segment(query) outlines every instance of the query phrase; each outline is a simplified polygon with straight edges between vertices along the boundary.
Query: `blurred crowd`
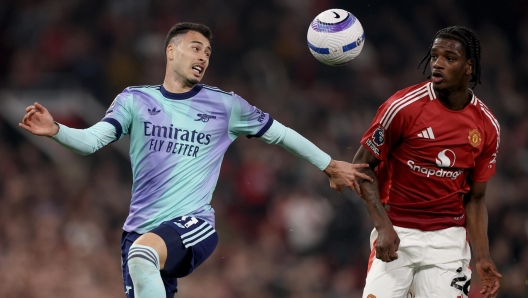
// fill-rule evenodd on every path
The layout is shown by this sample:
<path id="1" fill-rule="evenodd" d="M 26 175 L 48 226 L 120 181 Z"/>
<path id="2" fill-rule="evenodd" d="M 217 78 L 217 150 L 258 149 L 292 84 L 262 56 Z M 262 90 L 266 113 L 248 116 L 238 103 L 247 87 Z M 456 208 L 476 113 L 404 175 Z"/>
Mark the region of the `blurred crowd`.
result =
<path id="1" fill-rule="evenodd" d="M 482 84 L 475 89 L 477 96 L 491 108 L 501 124 L 501 145 L 497 162 L 497 174 L 489 181 L 486 199 L 489 213 L 490 254 L 502 274 L 500 297 L 517 298 L 528 297 L 528 90 L 528 2 L 513 0 L 501 6 L 492 1 L 380 1 L 294 0 L 257 1 L 229 0 L 162 1 L 92 0 L 2 0 L 0 4 L 0 94 L 6 90 L 56 90 L 75 88 L 88 92 L 107 107 L 117 94 L 130 85 L 161 84 L 164 74 L 163 41 L 169 28 L 179 21 L 205 22 L 213 31 L 211 63 L 203 82 L 240 95 L 284 124 L 298 131 L 336 159 L 350 161 L 358 148 L 360 139 L 381 103 L 398 90 L 427 79 L 418 66 L 437 30 L 450 25 L 464 25 L 474 30 L 482 42 Z M 329 188 L 326 176 L 307 162 L 297 159 L 280 147 L 241 137 L 228 149 L 213 199 L 220 242 L 215 254 L 190 276 L 179 280 L 179 297 L 328 298 L 361 297 L 370 251 L 368 240 L 373 226 L 361 199 L 348 190 L 342 196 Z M 128 213 L 131 184 L 130 163 L 110 146 L 88 157 L 87 179 L 71 184 L 60 167 L 28 141 L 29 135 L 19 131 L 0 117 L 0 298 L 36 297 L 125 297 L 121 277 L 119 244 L 122 225 Z M 311 20 L 321 11 L 337 7 L 351 11 L 361 21 L 366 33 L 366 43 L 359 57 L 344 67 L 329 67 L 315 60 L 306 47 L 306 31 Z M 479 297 L 480 281 L 474 269 L 471 297 Z M 22 118 L 24 111 L 11 111 Z"/>

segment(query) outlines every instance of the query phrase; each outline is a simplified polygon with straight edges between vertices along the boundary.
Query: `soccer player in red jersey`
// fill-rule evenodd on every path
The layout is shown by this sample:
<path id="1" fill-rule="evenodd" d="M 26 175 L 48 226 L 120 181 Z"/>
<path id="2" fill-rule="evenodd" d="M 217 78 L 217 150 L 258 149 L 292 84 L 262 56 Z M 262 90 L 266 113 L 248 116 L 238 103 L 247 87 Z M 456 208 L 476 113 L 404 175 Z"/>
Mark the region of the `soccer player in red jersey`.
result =
<path id="1" fill-rule="evenodd" d="M 467 297 L 471 278 L 469 240 L 476 260 L 476 268 L 483 285 L 481 292 L 486 297 L 497 297 L 500 275 L 490 257 L 487 233 L 487 211 L 484 199 L 487 181 L 495 172 L 500 128 L 497 120 L 483 102 L 471 91 L 480 81 L 480 42 L 474 33 L 466 28 L 454 26 L 439 30 L 433 38 L 429 51 L 420 64 L 427 60 L 432 71 L 428 81 L 398 91 L 381 105 L 370 127 L 364 135 L 359 149 L 354 158 L 354 163 L 368 163 L 372 167 L 361 170 L 375 178 L 375 182 L 359 181 L 364 201 L 375 227 L 371 235 L 371 251 L 365 288 L 363 298 L 446 297 Z"/>

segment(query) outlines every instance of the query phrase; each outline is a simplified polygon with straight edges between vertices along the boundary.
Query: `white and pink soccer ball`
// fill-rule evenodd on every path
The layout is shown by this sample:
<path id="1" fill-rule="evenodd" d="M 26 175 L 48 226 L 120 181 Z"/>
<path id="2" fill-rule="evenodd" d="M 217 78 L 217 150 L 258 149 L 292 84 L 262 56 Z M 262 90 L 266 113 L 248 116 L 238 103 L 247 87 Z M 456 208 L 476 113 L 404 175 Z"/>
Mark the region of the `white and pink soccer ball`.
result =
<path id="1" fill-rule="evenodd" d="M 348 11 L 341 9 L 329 9 L 317 15 L 308 28 L 307 40 L 310 51 L 316 59 L 328 65 L 336 66 L 345 64 L 359 55 L 363 47 L 365 39 L 364 29 L 358 19 Z"/>

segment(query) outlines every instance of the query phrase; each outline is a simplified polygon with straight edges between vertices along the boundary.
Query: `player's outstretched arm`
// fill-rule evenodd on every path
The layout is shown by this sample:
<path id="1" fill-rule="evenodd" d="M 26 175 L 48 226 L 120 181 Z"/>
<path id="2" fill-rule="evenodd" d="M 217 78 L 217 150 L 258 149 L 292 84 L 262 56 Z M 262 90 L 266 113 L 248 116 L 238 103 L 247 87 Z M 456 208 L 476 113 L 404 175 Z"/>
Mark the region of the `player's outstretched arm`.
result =
<path id="1" fill-rule="evenodd" d="M 360 168 L 369 166 L 365 164 L 354 165 L 346 162 L 333 160 L 330 156 L 304 137 L 295 131 L 283 125 L 275 120 L 271 126 L 260 138 L 268 144 L 277 144 L 298 157 L 306 160 L 311 163 L 324 172 L 329 178 L 331 188 L 335 189 L 341 193 L 343 187 L 348 187 L 352 190 L 356 190 L 361 197 L 361 192 L 355 179 L 360 178 L 370 180 L 372 179 L 368 176 L 357 171 Z"/>
<path id="2" fill-rule="evenodd" d="M 378 233 L 377 241 L 375 246 L 376 250 L 376 257 L 385 262 L 390 262 L 398 258 L 397 250 L 399 246 L 400 240 L 381 202 L 379 192 L 377 179 L 374 170 L 373 170 L 379 161 L 373 154 L 361 145 L 353 160 L 353 163 L 360 164 L 366 163 L 370 165 L 369 167 L 357 169 L 360 171 L 369 176 L 373 179 L 373 182 L 358 178 L 358 180 L 366 207 Z"/>
<path id="3" fill-rule="evenodd" d="M 483 284 L 483 288 L 481 291 L 485 298 L 492 298 L 497 297 L 500 286 L 499 280 L 502 276 L 498 271 L 491 259 L 489 251 L 489 243 L 487 234 L 488 218 L 487 209 L 485 203 L 485 194 L 487 182 L 472 182 L 470 187 L 471 191 L 465 198 L 466 223 L 472 249 L 476 262 L 477 271 Z"/>
<path id="4" fill-rule="evenodd" d="M 116 132 L 116 128 L 111 124 L 107 122 L 99 122 L 91 127 L 86 129 L 77 129 L 68 127 L 54 122 L 53 118 L 47 109 L 36 102 L 35 104 L 26 108 L 26 113 L 19 126 L 36 135 L 52 137 L 56 141 L 63 146 L 81 155 L 87 155 L 94 152 L 117 139 Z"/>
<path id="5" fill-rule="evenodd" d="M 26 108 L 26 113 L 23 118 L 21 123 L 19 123 L 19 126 L 33 134 L 41 136 L 46 136 L 50 137 L 56 135 L 59 130 L 59 126 L 54 122 L 52 117 L 48 110 L 37 102 L 34 103 L 34 104 Z"/>

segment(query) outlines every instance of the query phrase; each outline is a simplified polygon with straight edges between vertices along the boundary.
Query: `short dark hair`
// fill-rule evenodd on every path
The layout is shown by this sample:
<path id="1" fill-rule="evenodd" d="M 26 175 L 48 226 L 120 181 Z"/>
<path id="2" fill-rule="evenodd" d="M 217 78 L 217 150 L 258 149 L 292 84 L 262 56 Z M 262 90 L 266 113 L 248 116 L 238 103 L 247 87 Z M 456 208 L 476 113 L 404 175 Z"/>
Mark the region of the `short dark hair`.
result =
<path id="1" fill-rule="evenodd" d="M 190 31 L 195 31 L 202 34 L 206 38 L 210 41 L 212 38 L 212 31 L 206 26 L 202 24 L 197 23 L 185 22 L 181 22 L 183 23 L 178 23 L 171 28 L 168 33 L 165 40 L 164 47 L 164 54 L 167 48 L 167 47 L 173 38 L 179 35 L 185 34 Z"/>
<path id="2" fill-rule="evenodd" d="M 472 89 L 476 87 L 477 83 L 481 84 L 480 77 L 481 79 L 481 47 L 480 42 L 475 33 L 465 27 L 453 26 L 439 30 L 434 36 L 428 51 L 420 63 L 418 67 L 419 68 L 423 62 L 429 59 L 431 50 L 435 39 L 440 38 L 448 39 L 460 42 L 464 48 L 467 59 L 472 60 L 472 72 L 470 82 L 474 82 Z M 425 73 L 428 63 L 426 63 L 424 67 L 423 73 Z"/>

